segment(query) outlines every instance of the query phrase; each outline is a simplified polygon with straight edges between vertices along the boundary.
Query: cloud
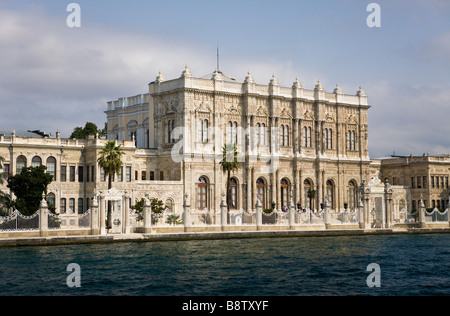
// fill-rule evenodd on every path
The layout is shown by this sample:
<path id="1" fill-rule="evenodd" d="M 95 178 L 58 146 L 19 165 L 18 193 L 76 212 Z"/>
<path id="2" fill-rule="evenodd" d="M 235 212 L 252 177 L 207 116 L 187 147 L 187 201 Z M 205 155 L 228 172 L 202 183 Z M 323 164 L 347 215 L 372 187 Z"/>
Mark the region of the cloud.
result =
<path id="1" fill-rule="evenodd" d="M 434 85 L 423 85 L 413 86 L 385 81 L 371 84 L 368 91 L 369 103 L 374 106 L 369 110 L 369 147 L 372 158 L 394 153 L 399 154 L 420 154 L 424 153 L 437 154 L 450 153 L 450 126 L 447 115 L 450 104 L 450 84 Z"/>

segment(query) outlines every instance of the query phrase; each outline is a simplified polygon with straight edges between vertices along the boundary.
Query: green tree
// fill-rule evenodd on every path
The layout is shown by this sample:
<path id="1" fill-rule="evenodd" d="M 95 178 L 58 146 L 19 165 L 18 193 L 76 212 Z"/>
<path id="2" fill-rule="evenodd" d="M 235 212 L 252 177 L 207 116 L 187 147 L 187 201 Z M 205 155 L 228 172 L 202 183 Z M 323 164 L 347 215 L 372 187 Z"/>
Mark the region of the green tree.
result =
<path id="1" fill-rule="evenodd" d="M 141 221 L 144 219 L 143 214 L 143 212 L 145 204 L 145 198 L 141 198 L 140 200 L 136 199 L 136 204 L 130 207 L 135 211 L 137 215 L 136 221 Z M 161 214 L 165 209 L 165 207 L 164 202 L 158 199 L 154 198 L 150 200 L 151 209 L 153 214 Z M 155 222 L 157 222 L 157 219 L 155 219 Z"/>
<path id="2" fill-rule="evenodd" d="M 317 190 L 309 189 L 307 193 L 307 196 L 310 200 L 310 206 L 312 210 L 314 207 L 314 199 L 316 195 L 316 191 Z"/>
<path id="3" fill-rule="evenodd" d="M 104 171 L 108 178 L 108 189 L 112 189 L 112 176 L 117 173 L 118 176 L 123 164 L 121 159 L 124 153 L 120 145 L 118 147 L 115 141 L 108 141 L 99 153 L 100 155 L 97 161 L 99 165 Z M 111 205 L 112 204 L 108 203 L 108 211 L 107 216 L 108 226 L 110 229 L 111 217 Z"/>
<path id="4" fill-rule="evenodd" d="M 47 173 L 46 172 L 46 166 L 41 166 L 37 167 L 31 167 L 23 168 L 20 174 L 9 177 L 7 187 L 10 188 L 16 197 L 16 200 L 11 201 L 9 206 L 14 208 L 21 212 L 23 215 L 28 216 L 32 215 L 38 210 L 44 193 L 47 198 L 47 187 L 53 181 L 53 176 Z"/>
<path id="5" fill-rule="evenodd" d="M 219 163 L 222 167 L 222 171 L 227 174 L 226 192 L 226 199 L 228 211 L 230 208 L 231 202 L 230 181 L 232 172 L 236 171 L 240 168 L 240 164 L 238 161 L 238 154 L 236 145 L 230 145 L 228 144 L 223 147 L 223 154 L 222 161 Z"/>
<path id="6" fill-rule="evenodd" d="M 10 202 L 9 195 L 0 190 L 0 216 L 2 215 L 6 215 L 6 213 L 4 211 L 4 210 Z M 2 172 L 0 174 L 0 185 L 4 184 L 4 180 L 9 176 L 6 173 Z M 0 170 L 3 170 L 3 163 L 5 160 L 1 155 L 0 157 Z"/>
<path id="7" fill-rule="evenodd" d="M 72 139 L 85 139 L 90 135 L 98 135 L 98 137 L 102 137 L 106 136 L 106 122 L 105 124 L 105 128 L 103 129 L 99 129 L 96 124 L 91 122 L 87 122 L 84 127 L 76 127 L 73 131 L 70 137 Z"/>

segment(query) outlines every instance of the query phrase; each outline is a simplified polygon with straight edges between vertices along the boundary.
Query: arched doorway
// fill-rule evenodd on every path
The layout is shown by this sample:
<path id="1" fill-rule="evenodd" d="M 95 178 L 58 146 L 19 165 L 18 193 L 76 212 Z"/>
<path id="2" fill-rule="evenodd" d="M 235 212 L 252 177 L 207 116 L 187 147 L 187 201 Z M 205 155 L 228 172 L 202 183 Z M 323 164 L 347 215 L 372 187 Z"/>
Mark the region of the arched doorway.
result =
<path id="1" fill-rule="evenodd" d="M 311 180 L 307 179 L 305 179 L 303 184 L 303 188 L 305 205 L 306 208 L 311 209 L 314 207 L 315 190 L 313 188 L 313 183 Z"/>
<path id="2" fill-rule="evenodd" d="M 207 208 L 208 202 L 208 182 L 206 178 L 202 176 L 199 180 L 197 187 L 197 209 L 199 210 L 203 210 Z"/>
<path id="3" fill-rule="evenodd" d="M 282 179 L 281 182 L 280 187 L 281 185 L 281 207 L 283 207 L 287 208 L 289 205 L 289 199 L 290 195 L 289 190 L 289 181 L 286 179 Z"/>
<path id="4" fill-rule="evenodd" d="M 333 209 L 335 208 L 334 203 L 334 184 L 332 180 L 328 180 L 326 183 L 326 195 L 331 208 Z"/>
<path id="5" fill-rule="evenodd" d="M 231 177 L 229 186 L 230 194 L 230 209 L 237 209 L 238 201 L 238 183 L 236 179 Z"/>
<path id="6" fill-rule="evenodd" d="M 266 193 L 266 187 L 264 179 L 260 178 L 257 179 L 256 184 L 257 192 L 256 190 L 257 195 L 257 199 L 259 199 L 264 209 L 265 207 L 266 209 L 266 196 L 265 191 Z"/>

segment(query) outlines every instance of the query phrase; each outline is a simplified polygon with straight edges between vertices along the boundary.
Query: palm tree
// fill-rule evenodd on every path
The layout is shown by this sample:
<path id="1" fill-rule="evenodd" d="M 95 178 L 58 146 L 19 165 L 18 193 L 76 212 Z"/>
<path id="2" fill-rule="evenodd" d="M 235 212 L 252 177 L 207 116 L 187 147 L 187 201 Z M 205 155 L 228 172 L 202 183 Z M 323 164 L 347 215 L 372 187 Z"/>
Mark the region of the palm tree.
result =
<path id="1" fill-rule="evenodd" d="M 112 189 L 112 176 L 117 173 L 118 176 L 123 164 L 121 158 L 123 156 L 124 152 L 120 145 L 118 147 L 115 141 L 108 141 L 105 145 L 100 152 L 100 156 L 97 160 L 100 167 L 104 169 L 105 175 L 108 175 L 108 189 Z M 108 201 L 108 215 L 107 213 L 108 228 L 112 227 L 111 226 L 111 205 Z"/>
<path id="2" fill-rule="evenodd" d="M 240 168 L 240 164 L 238 161 L 238 156 L 237 147 L 235 144 L 232 153 L 232 157 L 229 156 L 231 156 L 230 145 L 225 145 L 223 148 L 223 158 L 220 164 L 224 173 L 227 173 L 227 184 L 226 188 L 227 196 L 227 204 L 228 210 L 229 210 L 231 202 L 230 191 L 230 186 L 231 172 L 233 172 L 239 169 Z"/>

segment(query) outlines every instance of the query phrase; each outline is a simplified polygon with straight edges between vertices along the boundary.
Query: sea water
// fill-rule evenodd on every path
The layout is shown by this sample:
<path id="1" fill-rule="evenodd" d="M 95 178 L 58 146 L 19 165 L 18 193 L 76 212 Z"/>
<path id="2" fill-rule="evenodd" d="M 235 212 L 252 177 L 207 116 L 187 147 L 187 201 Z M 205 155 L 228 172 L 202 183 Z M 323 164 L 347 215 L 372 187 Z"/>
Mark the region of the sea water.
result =
<path id="1" fill-rule="evenodd" d="M 0 295 L 71 295 L 148 296 L 289 296 L 312 295 L 450 295 L 450 234 L 405 234 L 401 235 L 383 235 L 241 239 L 219 240 L 119 243 L 34 247 L 0 248 Z M 367 269 L 372 263 L 379 266 L 377 287 L 370 287 L 371 271 Z M 79 281 L 78 286 L 71 286 L 74 277 Z M 78 271 L 67 269 L 71 265 L 77 267 Z"/>

